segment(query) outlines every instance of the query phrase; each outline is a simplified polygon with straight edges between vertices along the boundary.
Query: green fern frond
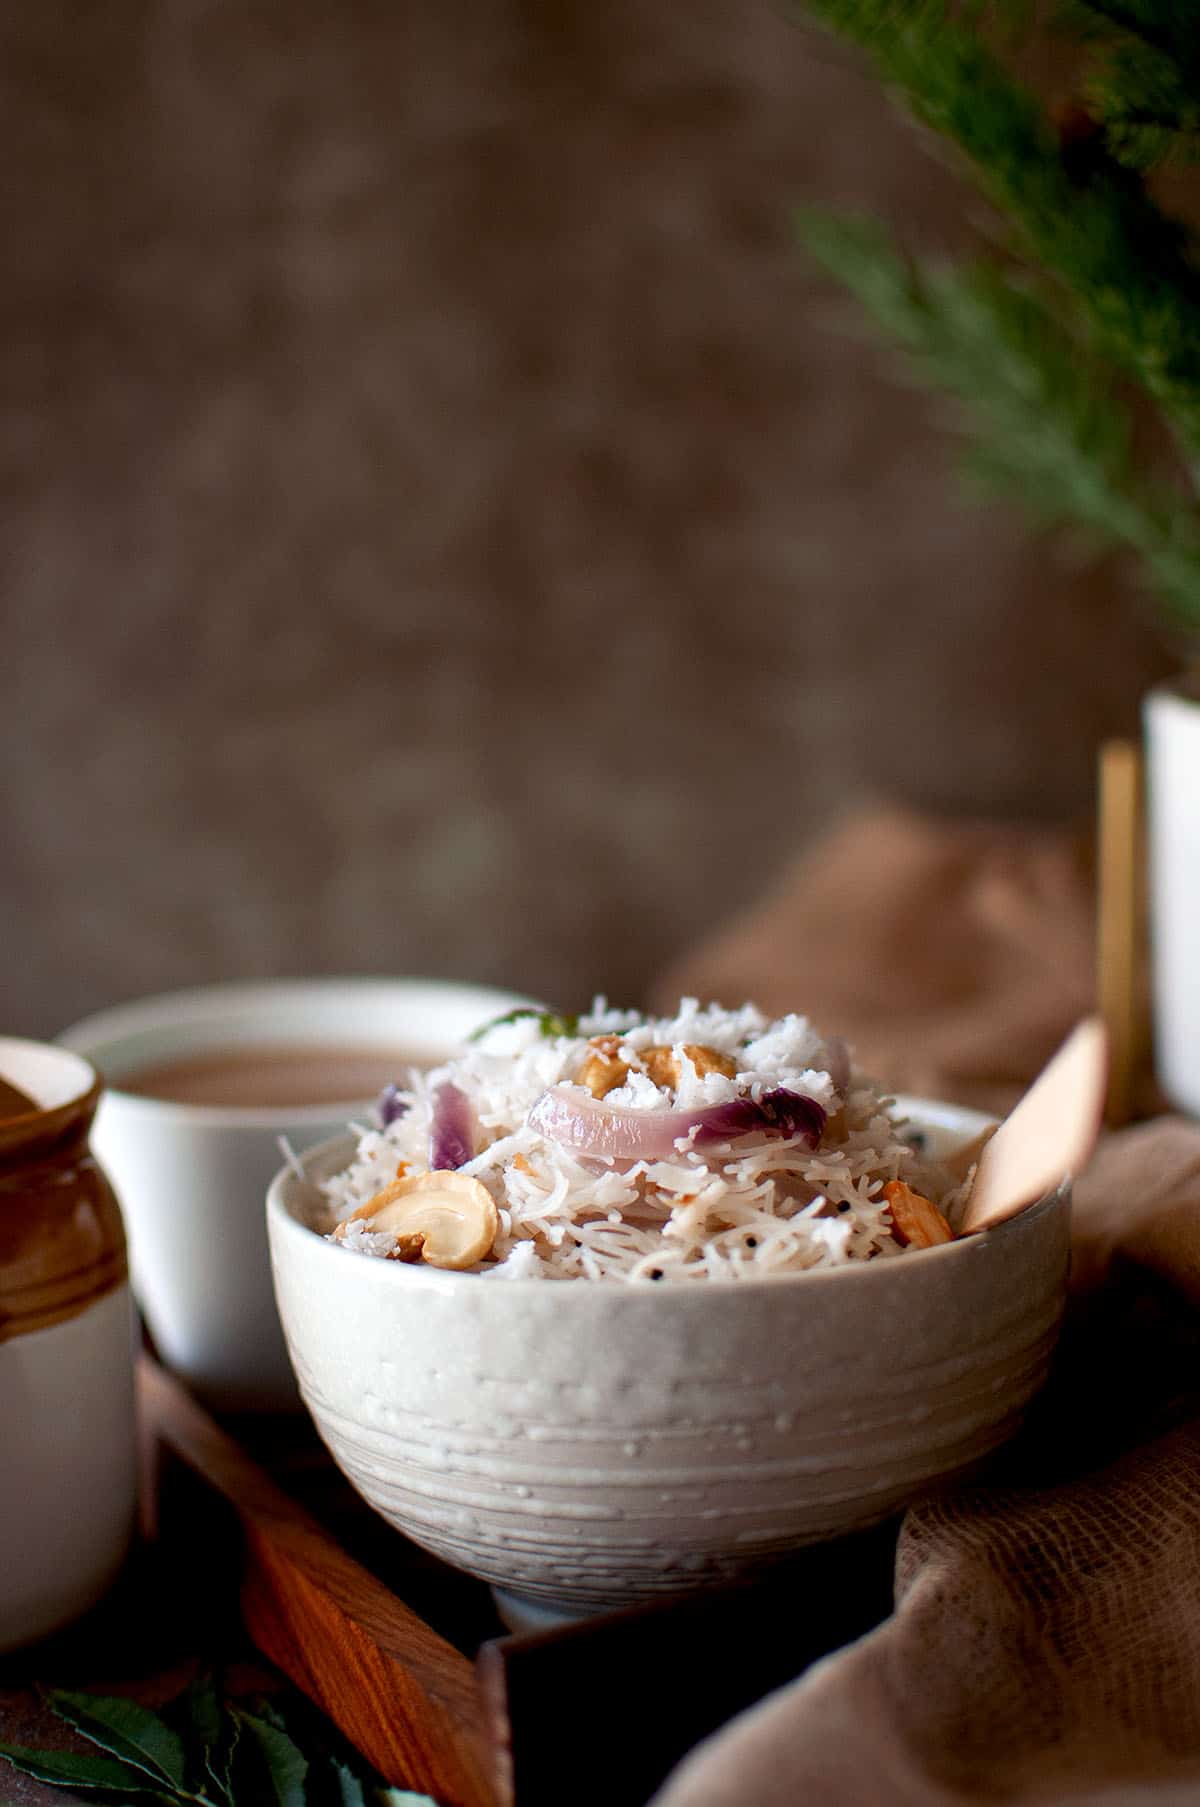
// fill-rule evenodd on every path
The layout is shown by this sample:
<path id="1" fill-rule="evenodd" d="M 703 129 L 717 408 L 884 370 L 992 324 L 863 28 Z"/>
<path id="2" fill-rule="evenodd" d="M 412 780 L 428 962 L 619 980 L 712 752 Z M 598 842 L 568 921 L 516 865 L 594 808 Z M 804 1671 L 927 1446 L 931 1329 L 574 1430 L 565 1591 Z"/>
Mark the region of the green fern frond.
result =
<path id="1" fill-rule="evenodd" d="M 1064 19 L 1078 30 L 1092 30 L 1108 36 L 1118 35 L 1128 43 L 1137 42 L 1159 54 L 1164 60 L 1186 66 L 1194 60 L 1200 31 L 1200 8 L 1191 0 L 1067 0 L 1062 9 Z"/>
<path id="2" fill-rule="evenodd" d="M 1168 161 L 1193 161 L 1200 157 L 1200 5 L 1131 4 L 1124 0 L 1067 0 L 1060 10 L 1059 26 L 1087 45 L 1088 55 L 1081 91 L 1087 108 L 1101 130 L 1109 153 L 1118 161 L 1141 172 Z"/>
<path id="3" fill-rule="evenodd" d="M 956 145 L 973 167 L 982 188 L 1014 224 L 1021 252 L 1071 290 L 1104 351 L 1140 380 L 1169 416 L 1193 460 L 1200 469 L 1200 283 L 1182 227 L 1157 210 L 1135 177 L 1098 147 L 1081 173 L 1066 155 L 1039 101 L 1009 75 L 978 33 L 931 0 L 809 0 L 809 10 L 840 35 L 863 47 L 883 79 L 900 91 L 913 115 Z"/>
<path id="4" fill-rule="evenodd" d="M 919 381 L 953 400 L 957 424 L 966 439 L 968 472 L 989 489 L 1016 498 L 1042 523 L 1079 522 L 1098 543 L 1137 552 L 1168 607 L 1192 628 L 1200 627 L 1200 537 L 1174 495 L 1156 493 L 1133 470 L 1130 415 L 1107 362 L 1079 331 L 1070 331 L 1029 284 L 990 264 L 920 268 L 900 252 L 879 224 L 806 210 L 800 218 L 801 236 L 814 257 L 855 295 L 875 322 L 902 348 Z"/>

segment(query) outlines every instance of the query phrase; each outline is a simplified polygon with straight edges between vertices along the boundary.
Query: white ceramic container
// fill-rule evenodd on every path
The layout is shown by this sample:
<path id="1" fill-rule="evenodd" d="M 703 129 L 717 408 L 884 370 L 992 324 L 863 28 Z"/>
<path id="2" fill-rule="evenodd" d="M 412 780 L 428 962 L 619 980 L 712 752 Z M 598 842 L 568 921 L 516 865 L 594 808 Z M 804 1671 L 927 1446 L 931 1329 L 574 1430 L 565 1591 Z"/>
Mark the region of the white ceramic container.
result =
<path id="1" fill-rule="evenodd" d="M 156 1346 L 166 1363 L 215 1405 L 224 1409 L 280 1409 L 299 1404 L 272 1293 L 261 1198 L 281 1159 L 280 1136 L 299 1151 L 363 1118 L 374 1100 L 362 1098 L 304 1109 L 219 1108 L 166 1102 L 121 1091 L 122 1076 L 157 1062 L 235 1047 L 328 1044 L 410 1049 L 434 1060 L 446 1057 L 477 1025 L 527 1000 L 485 987 L 406 979 L 322 979 L 309 981 L 219 985 L 150 998 L 95 1015 L 64 1032 L 59 1041 L 99 1066 L 108 1084 L 93 1131 L 93 1146 L 116 1184 L 129 1229 L 134 1287 Z"/>
<path id="2" fill-rule="evenodd" d="M 88 1130 L 100 1093 L 95 1072 L 74 1054 L 5 1037 L 0 1040 L 0 1076 L 27 1094 L 38 1108 L 0 1120 L 0 1652 L 33 1641 L 72 1620 L 96 1602 L 118 1575 L 133 1533 L 136 1480 L 133 1383 L 134 1315 L 127 1277 L 124 1233 L 113 1192 L 88 1149 Z"/>
<path id="3" fill-rule="evenodd" d="M 1183 689 L 1162 688 L 1149 693 L 1144 712 L 1147 753 L 1152 971 L 1156 1064 L 1159 1081 L 1172 1102 L 1193 1115 L 1200 1116 L 1200 699 Z"/>
<path id="4" fill-rule="evenodd" d="M 669 1286 L 494 1280 L 353 1255 L 315 1234 L 321 1201 L 313 1183 L 345 1166 L 354 1144 L 342 1138 L 308 1156 L 306 1176 L 281 1172 L 268 1193 L 268 1219 L 278 1304 L 302 1394 L 339 1467 L 382 1516 L 420 1544 L 520 1600 L 575 1614 L 623 1605 L 735 1575 L 804 1544 L 856 1530 L 888 1515 L 931 1485 L 970 1468 L 1011 1435 L 1046 1372 L 1064 1304 L 1070 1207 L 1066 1189 L 991 1232 L 892 1261 L 755 1281 Z M 970 1138 L 987 1120 L 969 1112 L 911 1102 L 910 1111 L 944 1151 Z"/>

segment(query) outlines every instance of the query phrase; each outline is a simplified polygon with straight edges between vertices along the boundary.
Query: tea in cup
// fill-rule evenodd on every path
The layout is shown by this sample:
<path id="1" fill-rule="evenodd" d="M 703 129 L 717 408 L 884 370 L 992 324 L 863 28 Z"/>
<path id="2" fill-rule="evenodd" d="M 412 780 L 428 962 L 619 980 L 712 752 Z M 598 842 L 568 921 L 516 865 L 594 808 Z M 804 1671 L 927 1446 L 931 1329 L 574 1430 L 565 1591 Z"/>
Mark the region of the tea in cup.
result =
<path id="1" fill-rule="evenodd" d="M 212 986 L 146 999 L 95 1015 L 65 1031 L 59 1041 L 98 1065 L 108 1086 L 97 1116 L 93 1145 L 117 1186 L 129 1228 L 134 1286 L 156 1349 L 167 1364 L 214 1405 L 224 1410 L 296 1408 L 299 1400 L 274 1304 L 263 1207 L 266 1188 L 281 1162 L 281 1141 L 298 1152 L 368 1117 L 381 1088 L 414 1067 L 439 1063 L 482 1023 L 529 1000 L 485 987 L 412 979 L 317 979 L 308 981 Z"/>

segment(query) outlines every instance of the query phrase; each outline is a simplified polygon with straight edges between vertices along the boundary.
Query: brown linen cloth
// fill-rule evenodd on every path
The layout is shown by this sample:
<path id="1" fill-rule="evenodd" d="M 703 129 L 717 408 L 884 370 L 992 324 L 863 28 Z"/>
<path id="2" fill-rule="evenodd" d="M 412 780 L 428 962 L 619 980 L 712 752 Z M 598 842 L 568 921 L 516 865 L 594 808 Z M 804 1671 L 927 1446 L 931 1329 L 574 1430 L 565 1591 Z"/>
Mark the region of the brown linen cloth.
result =
<path id="1" fill-rule="evenodd" d="M 999 1110 L 1008 1108 L 1078 1019 L 1093 1007 L 1092 882 L 1083 841 L 1060 831 L 932 821 L 893 808 L 856 816 L 802 857 L 772 897 L 672 968 L 654 990 L 657 1004 L 673 1008 L 680 995 L 698 995 L 734 1005 L 749 997 L 772 1014 L 796 1008 L 845 1035 L 864 1068 L 894 1088 Z"/>
<path id="2" fill-rule="evenodd" d="M 1108 1137 L 1076 1192 L 1071 1308 L 1051 1383 L 988 1484 L 920 1504 L 906 1515 L 897 1556 L 895 1613 L 883 1626 L 758 1705 L 692 1754 L 656 1798 L 655 1807 L 801 1807 L 802 1803 L 953 1807 L 972 1801 L 1096 1803 L 1096 1807 L 1172 1807 L 1200 1800 L 1200 1125 L 1167 1117 Z M 1033 878 L 1014 834 L 996 863 L 985 830 L 942 830 L 888 817 L 875 839 L 905 853 L 906 886 L 891 882 L 891 906 L 873 899 L 857 965 L 839 937 L 860 927 L 845 882 L 861 855 L 852 830 L 803 864 L 797 889 L 719 944 L 711 970 L 701 956 L 680 968 L 700 994 L 756 995 L 770 1007 L 810 1007 L 840 1027 L 846 1017 L 829 974 L 849 976 L 851 1002 L 863 1009 L 873 990 L 869 961 L 905 947 L 904 937 L 935 909 L 959 978 L 938 974 L 939 937 L 931 933 L 910 955 L 929 976 L 928 1048 L 908 1051 L 889 1013 L 874 1044 L 877 1070 L 944 1095 L 987 1097 L 986 1035 L 1000 1025 L 1003 1083 L 1026 1080 L 1085 1004 L 1090 930 L 1081 896 L 1067 880 L 1070 855 L 1041 835 L 1031 843 Z M 1039 947 L 1027 914 L 1035 897 L 1063 906 Z M 809 992 L 779 984 L 765 995 L 750 974 L 815 975 Z M 824 985 L 810 941 L 814 920 L 827 933 Z M 988 998 L 989 974 L 1012 982 L 1009 995 Z M 848 913 L 837 933 L 832 901 L 841 889 Z M 900 990 L 883 977 L 876 994 L 893 1006 Z M 982 955 L 974 984 L 965 965 L 972 944 Z M 803 951 L 772 960 L 791 932 Z M 939 871 L 950 882 L 947 897 L 931 895 Z M 972 873 L 971 844 L 983 852 L 983 870 Z"/>

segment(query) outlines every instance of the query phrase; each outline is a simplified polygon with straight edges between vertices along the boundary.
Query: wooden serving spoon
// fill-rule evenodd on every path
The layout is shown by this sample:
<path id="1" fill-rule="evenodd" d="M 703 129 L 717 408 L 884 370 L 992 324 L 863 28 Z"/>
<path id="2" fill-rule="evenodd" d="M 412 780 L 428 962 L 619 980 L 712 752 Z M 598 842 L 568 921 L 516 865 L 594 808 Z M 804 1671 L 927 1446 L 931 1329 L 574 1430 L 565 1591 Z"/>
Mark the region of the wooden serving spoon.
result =
<path id="1" fill-rule="evenodd" d="M 958 1231 L 960 1235 L 976 1233 L 1012 1217 L 1084 1169 L 1093 1151 L 1104 1109 L 1108 1062 L 1108 1039 L 1102 1019 L 1091 1016 L 1080 1023 L 1007 1118 L 988 1138 L 979 1153 L 976 1173 Z"/>

